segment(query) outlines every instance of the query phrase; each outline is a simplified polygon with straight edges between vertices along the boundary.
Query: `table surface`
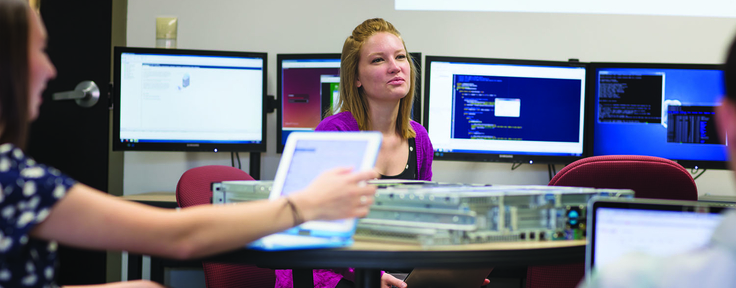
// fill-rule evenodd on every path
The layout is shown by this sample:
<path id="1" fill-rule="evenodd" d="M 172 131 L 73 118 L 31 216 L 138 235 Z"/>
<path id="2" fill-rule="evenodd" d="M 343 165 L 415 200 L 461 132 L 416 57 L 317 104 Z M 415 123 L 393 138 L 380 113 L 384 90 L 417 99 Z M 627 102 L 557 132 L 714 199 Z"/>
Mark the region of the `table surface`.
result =
<path id="1" fill-rule="evenodd" d="M 146 193 L 129 195 L 125 195 L 121 197 L 127 200 L 139 202 L 151 201 L 160 202 L 176 202 L 176 196 L 175 192 L 150 192 Z"/>
<path id="2" fill-rule="evenodd" d="M 731 203 L 736 203 L 736 195 L 710 195 L 706 194 L 698 197 L 698 200 L 701 201 L 722 202 Z"/>

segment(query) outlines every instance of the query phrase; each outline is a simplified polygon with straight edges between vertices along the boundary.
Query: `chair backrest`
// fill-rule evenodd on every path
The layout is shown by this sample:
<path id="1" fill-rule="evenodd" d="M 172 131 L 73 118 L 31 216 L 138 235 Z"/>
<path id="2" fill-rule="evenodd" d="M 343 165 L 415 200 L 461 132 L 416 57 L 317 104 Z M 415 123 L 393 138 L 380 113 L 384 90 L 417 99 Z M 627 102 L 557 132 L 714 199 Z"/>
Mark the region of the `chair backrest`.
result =
<path id="1" fill-rule="evenodd" d="M 217 182 L 233 180 L 254 180 L 249 174 L 239 169 L 233 167 L 220 165 L 209 165 L 190 169 L 183 173 L 177 185 L 176 192 L 177 203 L 179 207 L 186 207 L 211 203 L 212 192 L 210 187 L 213 182 Z"/>
<path id="2" fill-rule="evenodd" d="M 676 162 L 658 157 L 633 155 L 610 155 L 608 156 L 597 156 L 585 158 L 571 163 L 557 173 L 549 183 L 550 186 L 568 186 L 602 188 L 611 188 L 630 189 L 635 190 L 635 198 L 671 199 L 676 200 L 697 200 L 697 187 L 690 173 Z"/>
<path id="3" fill-rule="evenodd" d="M 209 204 L 213 194 L 211 190 L 211 184 L 215 182 L 235 180 L 255 180 L 247 173 L 234 167 L 218 165 L 209 165 L 194 168 L 187 170 L 181 177 L 177 185 L 176 191 L 176 195 L 178 206 L 183 208 L 198 205 Z M 206 285 L 211 288 L 247 287 L 248 288 L 271 288 L 275 286 L 275 274 L 273 270 L 246 265 L 242 265 L 219 263 L 203 262 Z"/>
<path id="4" fill-rule="evenodd" d="M 692 177 L 688 171 L 676 162 L 658 157 L 631 155 L 611 155 L 607 156 L 595 156 L 582 159 L 569 164 L 557 173 L 547 185 L 552 186 L 563 186 L 630 189 L 634 190 L 636 198 L 672 199 L 683 200 L 697 200 L 697 187 Z M 527 272 L 526 288 L 575 288 L 584 276 L 585 267 L 583 259 L 578 263 L 542 266 L 529 266 Z"/>

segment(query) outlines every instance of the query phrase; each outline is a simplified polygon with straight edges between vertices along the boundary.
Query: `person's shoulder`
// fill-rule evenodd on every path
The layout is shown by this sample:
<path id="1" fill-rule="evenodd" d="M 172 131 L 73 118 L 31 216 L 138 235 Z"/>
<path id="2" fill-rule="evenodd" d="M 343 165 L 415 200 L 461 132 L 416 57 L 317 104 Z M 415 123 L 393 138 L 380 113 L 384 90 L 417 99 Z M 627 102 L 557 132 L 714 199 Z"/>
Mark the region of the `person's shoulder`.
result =
<path id="1" fill-rule="evenodd" d="M 6 185 L 9 183 L 18 183 L 18 179 L 22 179 L 21 183 L 30 181 L 35 182 L 39 185 L 56 186 L 56 184 L 61 184 L 70 187 L 77 182 L 54 167 L 36 162 L 33 158 L 29 156 L 20 148 L 12 144 L 7 143 L 0 145 L 0 185 Z M 58 180 L 49 181 L 50 178 L 58 178 Z"/>
<path id="2" fill-rule="evenodd" d="M 323 122 L 327 121 L 332 122 L 354 122 L 356 121 L 351 112 L 347 111 L 346 111 L 341 112 L 327 117 L 323 120 Z"/>
<path id="3" fill-rule="evenodd" d="M 349 111 L 345 111 L 327 117 L 320 122 L 314 131 L 357 131 L 359 126 L 358 126 L 357 122 L 353 116 Z"/>
<path id="4" fill-rule="evenodd" d="M 410 120 L 410 124 L 412 128 L 413 128 L 417 135 L 417 137 L 421 137 L 425 138 L 428 137 L 428 133 L 425 127 L 419 123 L 413 120 Z"/>
<path id="5" fill-rule="evenodd" d="M 11 154 L 16 154 L 16 156 L 20 156 L 22 151 L 22 150 L 13 144 L 11 143 L 5 143 L 0 145 L 0 155 L 7 156 L 5 155 L 9 156 Z"/>
<path id="6" fill-rule="evenodd" d="M 19 169 L 19 164 L 23 164 L 25 166 L 32 166 L 36 164 L 34 160 L 26 156 L 24 152 L 18 147 L 13 144 L 7 143 L 0 145 L 0 173 L 3 173 Z"/>

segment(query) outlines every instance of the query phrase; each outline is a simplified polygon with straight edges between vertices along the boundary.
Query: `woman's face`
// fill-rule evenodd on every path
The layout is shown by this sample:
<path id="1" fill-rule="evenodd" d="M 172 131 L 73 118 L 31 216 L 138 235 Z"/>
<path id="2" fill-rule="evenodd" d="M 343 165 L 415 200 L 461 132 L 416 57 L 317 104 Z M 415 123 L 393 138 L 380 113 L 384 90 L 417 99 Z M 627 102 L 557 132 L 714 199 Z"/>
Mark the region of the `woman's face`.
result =
<path id="1" fill-rule="evenodd" d="M 28 48 L 29 68 L 29 85 L 28 114 L 29 120 L 35 120 L 38 116 L 40 106 L 42 102 L 42 92 L 45 90 L 47 82 L 56 76 L 56 71 L 45 50 L 46 49 L 47 37 L 46 31 L 38 15 L 29 8 L 29 44 Z"/>
<path id="2" fill-rule="evenodd" d="M 383 101 L 396 102 L 407 95 L 410 89 L 411 74 L 409 60 L 402 41 L 396 36 L 390 33 L 384 32 L 380 32 L 368 38 L 361 48 L 358 69 L 358 76 L 356 82 L 357 87 L 362 87 L 368 97 L 374 100 Z"/>

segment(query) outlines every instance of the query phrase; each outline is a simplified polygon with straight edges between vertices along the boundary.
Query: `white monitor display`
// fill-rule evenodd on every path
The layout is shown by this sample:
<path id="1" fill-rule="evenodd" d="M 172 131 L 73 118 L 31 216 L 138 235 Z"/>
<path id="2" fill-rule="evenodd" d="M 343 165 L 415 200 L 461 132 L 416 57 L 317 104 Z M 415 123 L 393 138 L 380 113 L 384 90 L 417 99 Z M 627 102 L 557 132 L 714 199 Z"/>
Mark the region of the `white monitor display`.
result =
<path id="1" fill-rule="evenodd" d="M 260 53 L 115 47 L 115 90 L 114 147 L 118 150 L 169 151 L 265 151 L 265 119 L 264 106 L 266 63 L 266 53 Z"/>

